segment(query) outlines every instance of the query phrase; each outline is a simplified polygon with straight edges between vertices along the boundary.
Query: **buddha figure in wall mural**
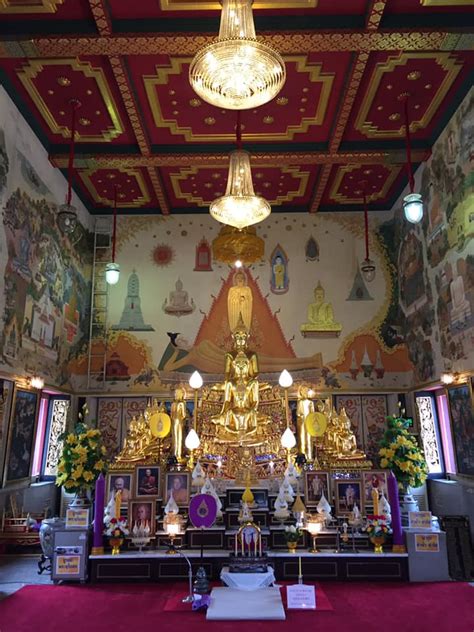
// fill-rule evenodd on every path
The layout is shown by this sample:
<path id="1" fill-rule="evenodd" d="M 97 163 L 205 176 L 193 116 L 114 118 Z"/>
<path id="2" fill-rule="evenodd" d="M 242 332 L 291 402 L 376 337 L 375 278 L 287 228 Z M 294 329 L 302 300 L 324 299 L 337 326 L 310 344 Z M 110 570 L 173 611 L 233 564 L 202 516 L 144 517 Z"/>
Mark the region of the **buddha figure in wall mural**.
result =
<path id="1" fill-rule="evenodd" d="M 307 315 L 307 322 L 301 325 L 300 329 L 303 335 L 322 335 L 326 334 L 338 335 L 342 329 L 341 325 L 335 321 L 333 309 L 331 304 L 325 300 L 325 292 L 319 281 L 314 291 L 314 301 L 308 306 Z"/>
<path id="2" fill-rule="evenodd" d="M 184 290 L 182 281 L 178 279 L 175 284 L 175 289 L 169 293 L 169 302 L 166 297 L 162 307 L 164 312 L 170 315 L 180 316 L 190 314 L 195 310 L 196 306 L 192 298 L 191 298 L 190 302 L 188 292 Z"/>

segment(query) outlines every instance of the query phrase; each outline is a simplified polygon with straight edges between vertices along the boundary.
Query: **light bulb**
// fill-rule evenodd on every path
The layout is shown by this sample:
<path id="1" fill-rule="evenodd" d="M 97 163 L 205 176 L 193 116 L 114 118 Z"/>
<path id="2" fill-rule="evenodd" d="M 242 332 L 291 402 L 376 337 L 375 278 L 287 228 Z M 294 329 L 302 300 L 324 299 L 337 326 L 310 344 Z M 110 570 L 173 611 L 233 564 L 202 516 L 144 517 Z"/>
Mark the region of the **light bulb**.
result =
<path id="1" fill-rule="evenodd" d="M 293 383 L 293 379 L 289 372 L 285 369 L 281 372 L 279 379 L 279 385 L 283 388 L 289 388 L 291 387 Z"/>
<path id="2" fill-rule="evenodd" d="M 203 384 L 203 380 L 199 372 L 196 370 L 191 376 L 189 380 L 189 384 L 192 389 L 197 389 L 201 388 Z"/>
<path id="3" fill-rule="evenodd" d="M 120 268 L 119 264 L 111 262 L 107 264 L 105 268 L 105 276 L 106 282 L 110 285 L 114 285 L 118 283 L 120 275 Z"/>
<path id="4" fill-rule="evenodd" d="M 376 267 L 374 262 L 370 258 L 366 258 L 363 262 L 361 266 L 361 270 L 364 278 L 367 282 L 372 282 L 376 275 Z"/>
<path id="5" fill-rule="evenodd" d="M 292 449 L 296 444 L 297 443 L 296 438 L 292 430 L 288 427 L 284 432 L 281 438 L 281 443 L 282 447 L 288 450 Z"/>
<path id="6" fill-rule="evenodd" d="M 416 223 L 420 222 L 423 216 L 423 201 L 421 195 L 415 193 L 411 193 L 404 197 L 403 204 L 404 213 L 405 217 L 408 221 L 412 223 Z"/>
<path id="7" fill-rule="evenodd" d="M 241 260 L 237 259 L 234 264 L 235 267 L 237 268 L 241 268 L 242 266 L 243 265 Z"/>
<path id="8" fill-rule="evenodd" d="M 442 373 L 440 377 L 441 382 L 442 382 L 447 385 L 451 384 L 453 383 L 455 379 L 453 374 L 451 373 Z"/>
<path id="9" fill-rule="evenodd" d="M 33 388 L 37 390 L 42 390 L 44 387 L 44 381 L 41 377 L 37 376 L 32 376 L 29 381 L 31 388 Z"/>
<path id="10" fill-rule="evenodd" d="M 191 429 L 188 433 L 185 439 L 185 447 L 189 450 L 194 450 L 200 447 L 200 440 L 198 435 L 194 429 Z"/>
<path id="11" fill-rule="evenodd" d="M 62 233 L 67 234 L 72 234 L 76 228 L 78 220 L 77 217 L 77 211 L 75 207 L 70 204 L 66 203 L 59 206 L 58 212 L 56 218 L 58 226 Z"/>

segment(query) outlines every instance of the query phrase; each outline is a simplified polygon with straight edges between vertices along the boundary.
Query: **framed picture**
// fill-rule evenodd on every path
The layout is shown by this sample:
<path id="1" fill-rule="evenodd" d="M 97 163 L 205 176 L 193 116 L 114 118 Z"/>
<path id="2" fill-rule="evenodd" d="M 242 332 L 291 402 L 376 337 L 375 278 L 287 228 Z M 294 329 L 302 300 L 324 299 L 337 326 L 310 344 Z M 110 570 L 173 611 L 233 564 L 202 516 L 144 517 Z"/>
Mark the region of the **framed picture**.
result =
<path id="1" fill-rule="evenodd" d="M 166 475 L 165 488 L 166 486 L 166 493 L 163 500 L 165 505 L 169 500 L 171 491 L 173 492 L 173 497 L 176 503 L 180 506 L 186 506 L 189 504 L 190 492 L 190 472 L 168 472 Z"/>
<path id="2" fill-rule="evenodd" d="M 134 498 L 145 498 L 158 497 L 160 490 L 160 466 L 137 466 L 135 470 L 134 481 Z"/>
<path id="3" fill-rule="evenodd" d="M 150 499 L 146 500 L 142 500 L 130 501 L 128 517 L 130 532 L 135 525 L 145 527 L 148 523 L 151 535 L 155 534 L 155 522 L 156 508 L 155 501 Z"/>
<path id="4" fill-rule="evenodd" d="M 132 491 L 133 473 L 129 471 L 113 471 L 108 473 L 107 478 L 107 491 L 106 502 L 108 503 L 117 491 L 121 490 L 122 494 L 121 498 L 122 502 L 122 507 L 127 506 L 132 497 Z"/>
<path id="5" fill-rule="evenodd" d="M 474 409 L 471 383 L 465 383 L 454 386 L 447 389 L 451 423 L 457 467 L 458 473 L 466 475 L 474 475 Z"/>
<path id="6" fill-rule="evenodd" d="M 372 489 L 378 489 L 379 493 L 383 493 L 388 500 L 387 483 L 387 471 L 381 470 L 377 471 L 367 471 L 362 473 L 362 478 L 363 484 L 365 505 L 373 505 L 372 496 Z"/>
<path id="7" fill-rule="evenodd" d="M 334 480 L 335 490 L 335 496 L 336 514 L 339 515 L 349 514 L 353 509 L 356 503 L 362 513 L 364 506 L 362 488 L 362 481 L 359 479 L 346 479 L 342 480 Z"/>
<path id="8" fill-rule="evenodd" d="M 14 389 L 8 433 L 5 464 L 5 473 L 4 480 L 6 484 L 29 479 L 33 459 L 34 443 L 39 405 L 39 395 L 38 391 L 16 388 Z"/>
<path id="9" fill-rule="evenodd" d="M 241 488 L 231 488 L 226 490 L 226 507 L 230 507 L 239 508 L 242 497 L 245 490 Z M 254 503 L 258 509 L 264 509 L 268 508 L 268 489 L 253 489 L 252 487 L 251 491 L 254 496 Z"/>
<path id="10" fill-rule="evenodd" d="M 319 502 L 323 493 L 330 504 L 331 504 L 329 481 L 329 473 L 322 471 L 305 471 L 305 498 L 307 506 L 316 506 Z"/>

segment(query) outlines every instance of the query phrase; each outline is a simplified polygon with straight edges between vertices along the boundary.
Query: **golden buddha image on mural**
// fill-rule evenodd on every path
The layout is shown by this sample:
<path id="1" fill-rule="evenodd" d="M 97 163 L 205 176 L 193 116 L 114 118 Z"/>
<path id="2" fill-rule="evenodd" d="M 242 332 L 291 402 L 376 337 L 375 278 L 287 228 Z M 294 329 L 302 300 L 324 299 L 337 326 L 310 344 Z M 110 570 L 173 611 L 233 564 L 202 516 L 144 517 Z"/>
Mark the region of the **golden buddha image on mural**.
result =
<path id="1" fill-rule="evenodd" d="M 334 337 L 339 336 L 342 329 L 342 325 L 335 321 L 333 309 L 331 303 L 325 301 L 325 291 L 318 280 L 318 284 L 314 291 L 314 301 L 308 306 L 307 315 L 307 322 L 300 326 L 300 331 L 304 337 Z"/>

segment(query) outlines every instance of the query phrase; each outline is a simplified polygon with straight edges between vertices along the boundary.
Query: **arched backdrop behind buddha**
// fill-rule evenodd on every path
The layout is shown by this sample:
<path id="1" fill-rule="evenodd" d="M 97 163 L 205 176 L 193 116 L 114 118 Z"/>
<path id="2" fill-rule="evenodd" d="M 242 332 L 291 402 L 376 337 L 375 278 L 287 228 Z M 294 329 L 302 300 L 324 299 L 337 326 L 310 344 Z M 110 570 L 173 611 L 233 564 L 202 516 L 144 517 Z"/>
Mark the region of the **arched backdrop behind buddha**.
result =
<path id="1" fill-rule="evenodd" d="M 244 276 L 245 280 L 244 291 L 236 285 L 236 270 L 230 270 L 227 279 L 222 279 L 223 283 L 207 315 L 203 313 L 203 318 L 193 345 L 188 349 L 180 348 L 170 343 L 166 349 L 159 364 L 159 370 L 167 373 L 180 372 L 189 373 L 196 369 L 204 373 L 221 374 L 224 364 L 225 351 L 232 346 L 230 323 L 237 322 L 239 311 L 237 307 L 240 294 L 243 311 L 242 316 L 246 326 L 251 315 L 249 346 L 258 354 L 261 373 L 280 373 L 283 367 L 291 371 L 320 369 L 323 365 L 321 354 L 318 352 L 306 357 L 297 358 L 290 342 L 286 340 L 276 314 L 271 309 L 266 299 L 262 294 L 250 271 L 246 268 Z"/>

